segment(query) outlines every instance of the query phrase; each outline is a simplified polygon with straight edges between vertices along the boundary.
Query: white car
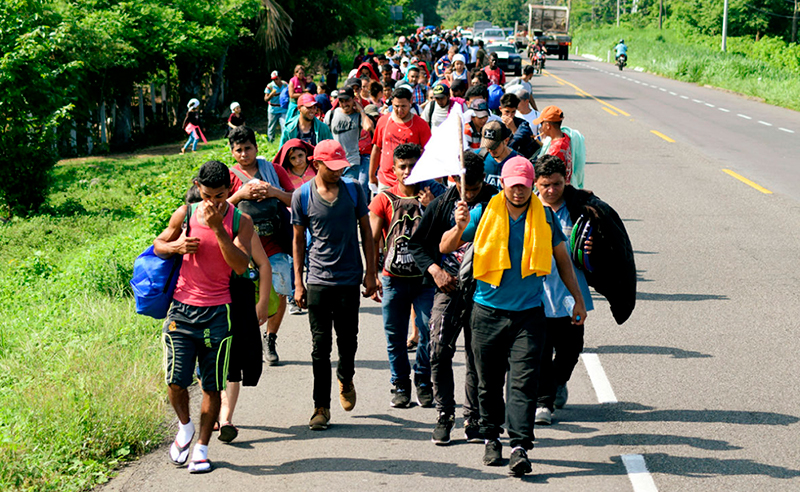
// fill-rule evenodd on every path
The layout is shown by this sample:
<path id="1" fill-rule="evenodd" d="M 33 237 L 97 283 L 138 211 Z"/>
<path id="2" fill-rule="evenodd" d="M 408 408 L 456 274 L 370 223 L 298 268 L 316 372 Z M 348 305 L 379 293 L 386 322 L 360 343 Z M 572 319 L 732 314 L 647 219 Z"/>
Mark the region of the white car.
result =
<path id="1" fill-rule="evenodd" d="M 499 28 L 488 28 L 479 35 L 479 39 L 483 40 L 485 46 L 488 45 L 502 43 L 506 43 L 507 33 L 503 29 Z"/>

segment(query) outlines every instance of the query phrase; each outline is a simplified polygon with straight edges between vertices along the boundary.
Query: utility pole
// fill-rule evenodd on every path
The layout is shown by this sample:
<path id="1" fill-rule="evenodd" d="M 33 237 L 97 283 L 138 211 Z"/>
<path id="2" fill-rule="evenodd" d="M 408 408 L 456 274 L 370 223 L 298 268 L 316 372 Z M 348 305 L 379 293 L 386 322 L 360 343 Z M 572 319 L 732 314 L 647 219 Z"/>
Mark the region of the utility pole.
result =
<path id="1" fill-rule="evenodd" d="M 620 0 L 617 0 L 616 22 L 616 27 L 619 27 L 620 25 Z"/>
<path id="2" fill-rule="evenodd" d="M 659 30 L 663 29 L 662 28 L 662 24 L 663 6 L 663 0 L 660 0 L 659 5 Z"/>
<path id="3" fill-rule="evenodd" d="M 797 43 L 797 35 L 798 13 L 798 0 L 794 0 L 794 6 L 792 22 L 792 43 Z"/>
<path id="4" fill-rule="evenodd" d="M 723 24 L 722 31 L 722 52 L 726 52 L 727 25 L 728 23 L 728 0 L 725 0 L 724 3 Z"/>

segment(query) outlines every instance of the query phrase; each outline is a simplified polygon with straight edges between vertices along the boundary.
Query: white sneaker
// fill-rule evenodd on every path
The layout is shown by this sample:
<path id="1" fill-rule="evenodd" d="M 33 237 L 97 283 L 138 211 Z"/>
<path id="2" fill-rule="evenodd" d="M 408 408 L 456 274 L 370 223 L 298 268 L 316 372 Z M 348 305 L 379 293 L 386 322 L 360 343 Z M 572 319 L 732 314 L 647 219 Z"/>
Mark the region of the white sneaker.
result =
<path id="1" fill-rule="evenodd" d="M 535 421 L 534 421 L 536 425 L 551 425 L 552 423 L 553 412 L 545 407 L 537 407 L 535 414 Z"/>

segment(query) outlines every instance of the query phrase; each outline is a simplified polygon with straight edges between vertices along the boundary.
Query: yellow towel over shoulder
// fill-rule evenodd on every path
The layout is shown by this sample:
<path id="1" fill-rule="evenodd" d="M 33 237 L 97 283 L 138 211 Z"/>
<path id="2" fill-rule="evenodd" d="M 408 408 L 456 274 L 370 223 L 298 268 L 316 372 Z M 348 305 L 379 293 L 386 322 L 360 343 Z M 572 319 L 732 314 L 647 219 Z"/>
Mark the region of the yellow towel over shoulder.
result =
<path id="1" fill-rule="evenodd" d="M 495 286 L 499 286 L 504 271 L 511 267 L 508 244 L 509 242 L 510 220 L 504 193 L 502 191 L 491 199 L 487 205 L 480 223 L 477 228 L 474 243 L 473 269 L 475 278 Z M 542 204 L 533 194 L 526 213 L 521 271 L 522 279 L 533 274 L 539 276 L 551 273 L 552 251 L 552 234 Z"/>

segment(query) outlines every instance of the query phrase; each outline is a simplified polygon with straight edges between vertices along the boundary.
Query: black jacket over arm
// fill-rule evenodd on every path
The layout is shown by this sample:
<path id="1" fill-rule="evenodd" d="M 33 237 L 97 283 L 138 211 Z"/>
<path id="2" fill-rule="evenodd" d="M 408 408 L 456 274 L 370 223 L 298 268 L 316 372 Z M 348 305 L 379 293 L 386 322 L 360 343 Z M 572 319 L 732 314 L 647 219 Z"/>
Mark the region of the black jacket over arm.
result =
<path id="1" fill-rule="evenodd" d="M 613 316 L 618 324 L 624 323 L 630 316 L 635 307 L 637 276 L 633 250 L 629 237 L 622 221 L 614 209 L 593 194 L 567 185 L 564 192 L 564 200 L 573 223 L 582 215 L 588 217 L 593 228 L 592 239 L 592 250 L 590 255 L 593 272 L 584 272 L 589 285 L 608 300 Z"/>

